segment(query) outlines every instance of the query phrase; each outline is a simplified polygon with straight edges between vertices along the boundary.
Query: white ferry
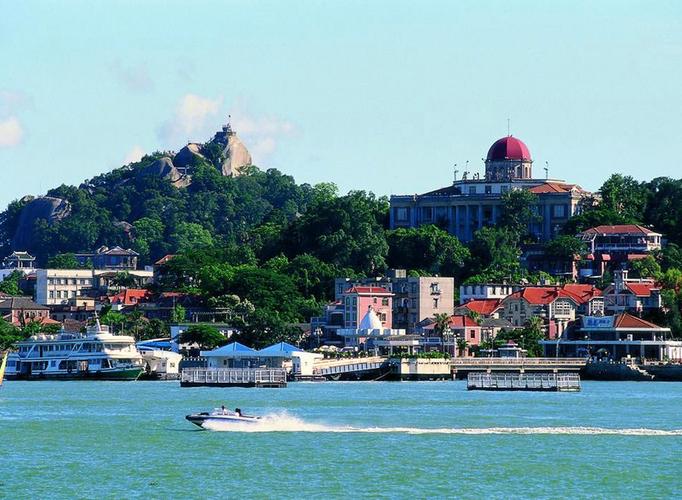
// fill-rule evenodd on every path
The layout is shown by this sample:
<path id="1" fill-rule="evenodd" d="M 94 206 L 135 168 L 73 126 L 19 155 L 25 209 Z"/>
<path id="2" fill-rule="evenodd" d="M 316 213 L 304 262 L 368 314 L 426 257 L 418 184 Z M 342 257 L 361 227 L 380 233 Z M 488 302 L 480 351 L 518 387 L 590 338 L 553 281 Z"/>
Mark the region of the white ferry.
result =
<path id="1" fill-rule="evenodd" d="M 8 356 L 5 376 L 6 380 L 63 379 L 136 380 L 144 368 L 143 359 L 135 344 L 134 337 L 128 336 L 112 335 L 107 326 L 101 325 L 97 319 L 95 325 L 88 327 L 85 334 L 60 332 L 54 335 L 38 334 L 16 344 L 16 350 Z"/>

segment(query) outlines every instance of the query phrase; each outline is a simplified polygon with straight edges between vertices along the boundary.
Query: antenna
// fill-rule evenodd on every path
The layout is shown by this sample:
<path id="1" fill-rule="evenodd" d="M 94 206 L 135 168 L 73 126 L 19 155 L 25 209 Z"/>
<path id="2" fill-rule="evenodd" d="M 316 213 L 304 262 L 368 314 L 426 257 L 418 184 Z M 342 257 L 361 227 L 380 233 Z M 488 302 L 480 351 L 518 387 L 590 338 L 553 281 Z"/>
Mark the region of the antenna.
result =
<path id="1" fill-rule="evenodd" d="M 510 131 L 510 119 L 508 116 L 507 121 L 507 135 L 510 136 L 511 136 Z"/>
<path id="2" fill-rule="evenodd" d="M 457 164 L 456 162 L 453 166 L 454 172 L 454 182 L 458 181 L 457 180 L 457 175 L 459 172 L 459 170 L 457 168 Z"/>
<path id="3" fill-rule="evenodd" d="M 549 166 L 549 162 L 547 160 L 545 163 L 544 172 L 545 170 L 546 179 L 548 179 Z"/>

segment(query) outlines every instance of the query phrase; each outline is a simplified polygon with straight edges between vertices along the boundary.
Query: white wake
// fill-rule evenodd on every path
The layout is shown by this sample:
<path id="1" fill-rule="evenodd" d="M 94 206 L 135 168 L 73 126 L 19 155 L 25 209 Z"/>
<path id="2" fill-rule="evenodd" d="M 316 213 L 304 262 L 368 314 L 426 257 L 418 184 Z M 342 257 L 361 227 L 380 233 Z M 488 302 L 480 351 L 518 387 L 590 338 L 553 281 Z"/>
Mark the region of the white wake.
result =
<path id="1" fill-rule="evenodd" d="M 636 436 L 682 436 L 682 429 L 665 430 L 661 429 L 637 428 L 624 428 L 620 429 L 582 426 L 570 427 L 559 426 L 527 427 L 452 428 L 388 427 L 364 427 L 337 425 L 331 425 L 307 422 L 297 417 L 284 413 L 266 415 L 256 423 L 232 423 L 216 421 L 209 421 L 204 424 L 204 428 L 212 431 L 223 432 L 297 432 L 320 433 L 388 433 L 418 435 L 427 434 L 478 435 L 506 434 L 529 435 L 543 434 L 548 435 L 613 435 Z"/>

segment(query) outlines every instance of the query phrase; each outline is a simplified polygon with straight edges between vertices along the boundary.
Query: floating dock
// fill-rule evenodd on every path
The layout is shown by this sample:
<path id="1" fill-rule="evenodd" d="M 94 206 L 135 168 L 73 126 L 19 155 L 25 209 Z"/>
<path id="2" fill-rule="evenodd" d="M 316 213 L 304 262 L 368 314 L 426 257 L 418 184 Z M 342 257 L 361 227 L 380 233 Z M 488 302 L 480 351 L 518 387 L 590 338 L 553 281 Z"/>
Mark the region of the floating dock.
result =
<path id="1" fill-rule="evenodd" d="M 558 392 L 577 392 L 581 390 L 580 379 L 580 375 L 573 373 L 507 373 L 494 372 L 490 373 L 469 373 L 467 379 L 467 390 L 474 390 L 499 391 L 535 391 Z"/>
<path id="2" fill-rule="evenodd" d="M 282 368 L 246 368 L 242 369 L 236 368 L 187 368 L 182 370 L 181 374 L 180 383 L 181 387 L 195 387 L 202 386 L 225 387 L 264 387 L 279 388 L 287 386 L 287 377 L 286 370 Z"/>

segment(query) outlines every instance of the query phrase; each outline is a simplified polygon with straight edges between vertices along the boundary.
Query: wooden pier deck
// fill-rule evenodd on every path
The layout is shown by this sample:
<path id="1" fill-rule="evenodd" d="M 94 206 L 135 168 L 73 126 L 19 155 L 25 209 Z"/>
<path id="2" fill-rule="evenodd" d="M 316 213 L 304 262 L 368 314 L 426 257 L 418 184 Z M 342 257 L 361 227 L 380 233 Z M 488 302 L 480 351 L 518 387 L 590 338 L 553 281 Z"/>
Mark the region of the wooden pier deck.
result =
<path id="1" fill-rule="evenodd" d="M 467 390 L 474 390 L 499 391 L 535 391 L 558 392 L 578 392 L 581 388 L 579 375 L 574 373 L 532 373 L 528 374 L 524 373 L 469 373 L 467 379 Z"/>
<path id="2" fill-rule="evenodd" d="M 263 368 L 246 368 L 242 369 L 234 368 L 187 368 L 182 371 L 180 381 L 181 387 L 213 386 L 214 387 L 273 387 L 278 388 L 287 386 L 287 379 L 286 370 L 282 368 L 267 369 Z"/>

